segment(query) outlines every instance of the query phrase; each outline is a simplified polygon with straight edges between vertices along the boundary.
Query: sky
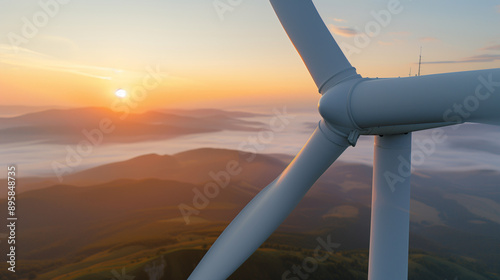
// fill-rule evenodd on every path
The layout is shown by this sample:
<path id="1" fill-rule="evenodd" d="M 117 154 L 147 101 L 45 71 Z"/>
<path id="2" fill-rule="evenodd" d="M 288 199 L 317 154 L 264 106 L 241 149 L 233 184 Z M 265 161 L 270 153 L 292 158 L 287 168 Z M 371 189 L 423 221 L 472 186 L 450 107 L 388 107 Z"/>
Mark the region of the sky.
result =
<path id="1" fill-rule="evenodd" d="M 77 107 L 86 106 L 112 107 L 119 102 L 133 103 L 133 108 L 146 110 L 162 107 L 206 107 L 231 108 L 249 105 L 276 104 L 286 100 L 302 105 L 315 105 L 320 97 L 312 80 L 281 26 L 268 1 L 230 0 L 149 0 L 143 1 L 121 0 L 98 1 L 54 0 L 22 1 L 0 0 L 0 105 L 25 105 L 32 106 L 51 105 Z M 500 67 L 500 0 L 465 1 L 461 0 L 426 1 L 394 0 L 314 0 L 315 5 L 334 37 L 363 77 L 398 77 L 417 73 L 420 47 L 422 50 L 422 75 Z M 397 3 L 398 13 L 390 13 L 390 20 L 376 15 L 386 15 L 391 3 Z M 114 94 L 120 87 L 130 93 L 126 99 L 118 100 Z"/>

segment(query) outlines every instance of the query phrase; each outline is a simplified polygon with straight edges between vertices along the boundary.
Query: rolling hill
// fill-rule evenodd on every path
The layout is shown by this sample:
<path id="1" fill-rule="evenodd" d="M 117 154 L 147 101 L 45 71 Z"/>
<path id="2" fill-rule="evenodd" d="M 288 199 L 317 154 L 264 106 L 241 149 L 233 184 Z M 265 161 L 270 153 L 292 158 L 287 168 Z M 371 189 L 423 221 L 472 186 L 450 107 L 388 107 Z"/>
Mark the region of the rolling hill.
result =
<path id="1" fill-rule="evenodd" d="M 17 231 L 19 243 L 18 254 L 21 275 L 37 274 L 39 279 L 110 279 L 114 270 L 120 272 L 124 268 L 138 279 L 148 279 L 153 268 L 162 272 L 162 279 L 185 279 L 199 259 L 228 223 L 254 195 L 282 171 L 291 157 L 280 155 L 251 155 L 232 150 L 214 149 L 198 149 L 172 155 L 150 154 L 85 170 L 68 176 L 62 184 L 56 184 L 20 193 L 17 198 L 19 223 Z M 410 279 L 499 279 L 500 248 L 499 195 L 497 184 L 500 174 L 492 171 L 473 171 L 457 173 L 415 173 L 412 180 L 411 223 L 410 247 L 413 251 L 410 260 Z M 299 264 L 317 247 L 317 238 L 330 238 L 341 246 L 312 274 L 310 280 L 340 277 L 344 279 L 366 279 L 367 252 L 369 236 L 372 170 L 370 166 L 338 162 L 319 180 L 289 217 L 261 248 L 231 279 L 277 279 L 294 264 Z M 222 188 L 217 181 L 226 178 L 219 172 L 227 172 L 229 162 L 241 170 L 230 176 L 228 185 Z M 179 205 L 186 205 L 198 210 L 189 216 L 189 224 L 184 218 Z M 211 183 L 219 184 L 219 190 L 209 196 L 203 191 Z M 195 202 L 194 198 L 201 193 L 205 198 Z M 5 199 L 0 202 L 1 209 L 7 208 Z M 0 247 L 5 250 L 6 242 L 0 242 Z M 36 185 L 34 177 L 29 183 Z"/>

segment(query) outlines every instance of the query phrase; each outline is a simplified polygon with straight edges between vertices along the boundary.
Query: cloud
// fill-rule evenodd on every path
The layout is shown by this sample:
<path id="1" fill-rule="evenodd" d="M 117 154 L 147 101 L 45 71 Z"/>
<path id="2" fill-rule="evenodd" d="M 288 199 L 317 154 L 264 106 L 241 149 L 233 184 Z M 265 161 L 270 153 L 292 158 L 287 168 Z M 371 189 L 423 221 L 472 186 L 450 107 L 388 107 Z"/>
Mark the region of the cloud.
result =
<path id="1" fill-rule="evenodd" d="M 494 45 L 482 48 L 479 50 L 500 50 L 500 44 L 496 45 Z"/>
<path id="2" fill-rule="evenodd" d="M 113 74 L 120 70 L 119 69 L 76 64 L 63 60 L 38 52 L 26 48 L 18 47 L 15 49 L 10 45 L 4 44 L 0 44 L 0 64 L 11 65 L 9 66 L 20 67 L 33 68 L 51 71 L 57 71 L 106 80 L 110 80 Z"/>
<path id="3" fill-rule="evenodd" d="M 436 41 L 440 40 L 434 37 L 421 37 L 423 38 L 418 39 L 423 42 L 428 42 Z"/>
<path id="4" fill-rule="evenodd" d="M 328 21 L 329 20 L 337 22 L 347 22 L 347 20 L 340 18 L 328 17 Z"/>
<path id="5" fill-rule="evenodd" d="M 465 58 L 464 57 L 463 62 L 492 62 L 498 60 L 500 60 L 500 55 L 492 54 L 482 54 L 484 55 L 479 55 Z"/>
<path id="6" fill-rule="evenodd" d="M 356 30 L 356 29 L 348 27 L 342 26 L 336 26 L 332 24 L 328 24 L 328 28 L 332 33 L 345 37 L 352 37 L 358 34 L 360 33 Z"/>
<path id="7" fill-rule="evenodd" d="M 438 61 L 422 62 L 422 64 L 445 64 L 464 63 L 472 63 L 489 62 L 493 62 L 499 60 L 500 60 L 500 55 L 494 54 L 482 54 L 484 55 L 479 55 L 463 58 L 458 60 Z"/>
<path id="8" fill-rule="evenodd" d="M 497 155 L 500 155 L 500 147 L 496 142 L 483 139 L 464 139 L 462 140 L 452 140 L 450 144 L 450 147 L 458 150 L 464 150 L 477 151 L 484 152 Z"/>

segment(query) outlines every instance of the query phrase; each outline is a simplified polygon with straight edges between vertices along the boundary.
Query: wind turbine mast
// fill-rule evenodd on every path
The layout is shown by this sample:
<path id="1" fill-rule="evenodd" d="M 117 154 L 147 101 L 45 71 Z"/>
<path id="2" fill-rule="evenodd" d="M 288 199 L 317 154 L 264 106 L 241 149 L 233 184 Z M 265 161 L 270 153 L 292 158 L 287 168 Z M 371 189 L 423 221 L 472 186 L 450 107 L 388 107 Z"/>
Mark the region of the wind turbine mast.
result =
<path id="1" fill-rule="evenodd" d="M 418 72 L 418 76 L 422 75 L 421 74 L 421 65 L 422 51 L 422 47 L 420 47 L 419 63 Z"/>

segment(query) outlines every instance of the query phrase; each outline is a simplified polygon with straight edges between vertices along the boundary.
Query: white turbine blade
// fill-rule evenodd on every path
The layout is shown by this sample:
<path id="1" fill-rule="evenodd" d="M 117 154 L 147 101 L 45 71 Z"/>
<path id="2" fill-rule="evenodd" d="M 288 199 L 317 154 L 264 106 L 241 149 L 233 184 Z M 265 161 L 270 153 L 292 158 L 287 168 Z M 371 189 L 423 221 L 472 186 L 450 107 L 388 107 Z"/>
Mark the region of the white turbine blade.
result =
<path id="1" fill-rule="evenodd" d="M 343 152 L 349 146 L 345 138 L 332 139 L 332 135 L 325 136 L 322 126 L 316 130 L 301 151 L 277 179 L 260 192 L 236 217 L 223 232 L 204 257 L 187 280 L 222 280 L 228 277 L 264 242 L 287 217 L 314 183 Z"/>
<path id="2" fill-rule="evenodd" d="M 320 111 L 325 120 L 334 125 L 347 126 L 351 119 L 359 128 L 374 128 L 407 125 L 405 126 L 417 128 L 425 124 L 448 124 L 468 122 L 495 124 L 500 125 L 500 69 L 482 70 L 441 74 L 404 78 L 376 79 L 366 79 L 353 82 L 333 88 L 322 96 L 320 103 Z M 344 101 L 339 101 L 339 89 L 345 94 Z M 343 116 L 349 116 L 345 108 L 349 108 L 352 117 L 348 118 Z M 348 90 L 344 88 L 350 86 Z"/>
<path id="3" fill-rule="evenodd" d="M 356 72 L 342 52 L 321 18 L 311 0 L 270 0 L 273 7 L 283 27 L 302 58 L 321 93 L 327 88 L 348 77 L 353 76 L 359 77 Z"/>

